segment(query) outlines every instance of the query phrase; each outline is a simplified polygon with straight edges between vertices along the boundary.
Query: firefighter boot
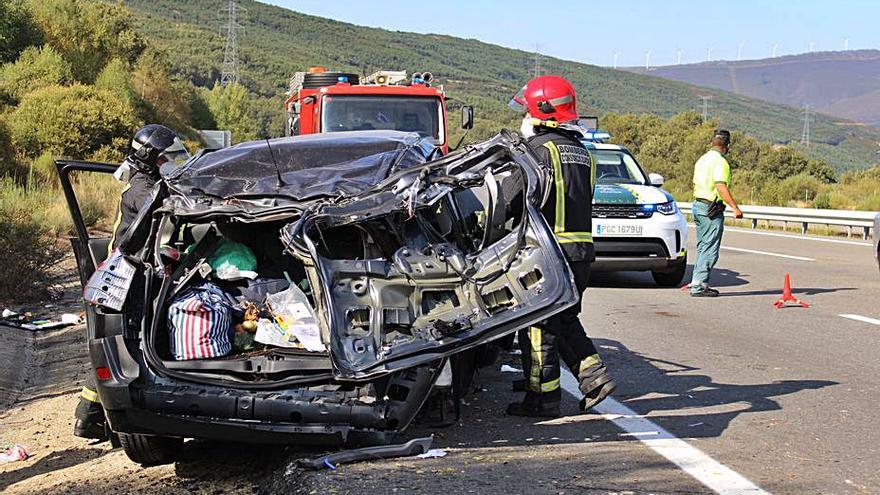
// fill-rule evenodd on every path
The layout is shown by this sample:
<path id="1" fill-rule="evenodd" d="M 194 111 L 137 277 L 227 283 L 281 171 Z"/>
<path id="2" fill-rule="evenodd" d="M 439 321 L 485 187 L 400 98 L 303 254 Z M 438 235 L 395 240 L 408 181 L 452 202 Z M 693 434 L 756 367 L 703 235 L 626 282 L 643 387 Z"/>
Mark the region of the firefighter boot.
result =
<path id="1" fill-rule="evenodd" d="M 103 409 L 100 404 L 81 397 L 75 413 L 76 421 L 74 427 L 74 435 L 78 437 L 102 441 L 106 441 L 109 437 L 107 433 L 106 422 Z"/>
<path id="2" fill-rule="evenodd" d="M 507 410 L 507 414 L 512 416 L 541 417 L 555 418 L 560 416 L 561 389 L 550 392 L 542 393 L 527 391 L 523 401 L 509 404 Z"/>
<path id="3" fill-rule="evenodd" d="M 594 355 L 589 358 L 592 362 L 580 372 L 578 376 L 579 382 L 579 387 L 584 396 L 580 403 L 581 411 L 587 411 L 601 402 L 615 390 L 616 384 L 598 355 Z"/>

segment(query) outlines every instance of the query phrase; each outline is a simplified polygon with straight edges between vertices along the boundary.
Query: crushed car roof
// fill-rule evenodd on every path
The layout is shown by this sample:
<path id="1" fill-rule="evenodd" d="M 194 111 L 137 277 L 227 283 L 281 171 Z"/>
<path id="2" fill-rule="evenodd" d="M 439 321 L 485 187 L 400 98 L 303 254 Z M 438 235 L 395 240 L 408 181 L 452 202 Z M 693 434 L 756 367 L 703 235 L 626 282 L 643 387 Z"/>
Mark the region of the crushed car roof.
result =
<path id="1" fill-rule="evenodd" d="M 219 150 L 200 153 L 181 166 L 164 174 L 164 178 L 176 191 L 188 196 L 204 195 L 222 198 L 272 196 L 284 196 L 302 200 L 323 196 L 355 195 L 374 186 L 394 172 L 420 165 L 431 159 L 438 148 L 417 134 L 395 131 L 355 131 L 307 135 L 247 142 Z M 281 176 L 281 184 L 276 173 L 276 163 Z"/>

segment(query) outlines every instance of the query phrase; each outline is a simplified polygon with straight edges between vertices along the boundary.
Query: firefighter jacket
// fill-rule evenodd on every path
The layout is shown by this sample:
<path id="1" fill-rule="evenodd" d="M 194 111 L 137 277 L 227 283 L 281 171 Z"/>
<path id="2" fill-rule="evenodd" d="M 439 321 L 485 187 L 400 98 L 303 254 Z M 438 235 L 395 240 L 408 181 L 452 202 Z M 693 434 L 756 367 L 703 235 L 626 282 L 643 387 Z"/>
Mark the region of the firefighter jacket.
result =
<path id="1" fill-rule="evenodd" d="M 542 208 L 542 212 L 555 235 L 567 258 L 571 261 L 593 261 L 595 257 L 592 236 L 592 204 L 595 175 L 591 154 L 573 133 L 564 129 L 536 126 L 536 135 L 528 139 L 528 143 L 552 175 L 553 179 L 548 198 Z"/>

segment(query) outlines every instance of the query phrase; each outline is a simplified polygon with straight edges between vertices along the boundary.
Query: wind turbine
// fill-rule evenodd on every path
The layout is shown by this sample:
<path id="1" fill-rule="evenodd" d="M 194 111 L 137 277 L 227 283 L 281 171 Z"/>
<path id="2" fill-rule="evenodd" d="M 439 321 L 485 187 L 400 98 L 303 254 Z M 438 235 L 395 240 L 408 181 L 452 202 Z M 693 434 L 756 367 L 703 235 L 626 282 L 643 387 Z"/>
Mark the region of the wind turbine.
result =
<path id="1" fill-rule="evenodd" d="M 648 50 L 645 55 L 646 55 L 646 60 L 645 69 L 647 72 L 650 68 L 650 58 L 652 51 L 650 50 Z"/>
<path id="2" fill-rule="evenodd" d="M 845 38 L 844 41 L 844 51 L 848 51 L 849 47 L 849 38 Z"/>
<path id="3" fill-rule="evenodd" d="M 744 45 L 743 41 L 742 43 L 741 41 L 738 46 L 737 55 L 737 61 L 741 61 L 742 59 L 742 49 Z"/>
<path id="4" fill-rule="evenodd" d="M 706 61 L 709 62 L 712 60 L 712 54 L 713 48 L 709 47 L 711 48 L 707 48 L 707 57 Z"/>
<path id="5" fill-rule="evenodd" d="M 775 43 L 772 48 L 772 58 L 776 58 L 777 56 L 777 51 L 779 44 L 777 43 Z"/>
<path id="6" fill-rule="evenodd" d="M 683 51 L 682 49 L 678 49 L 677 52 L 677 65 L 681 65 L 682 63 L 682 59 Z"/>
<path id="7" fill-rule="evenodd" d="M 814 51 L 815 43 L 814 41 L 810 41 L 809 44 L 809 52 L 811 53 Z"/>
<path id="8" fill-rule="evenodd" d="M 620 52 L 619 51 L 615 51 L 613 54 L 613 68 L 616 69 L 617 69 L 618 65 L 618 58 L 620 54 Z"/>

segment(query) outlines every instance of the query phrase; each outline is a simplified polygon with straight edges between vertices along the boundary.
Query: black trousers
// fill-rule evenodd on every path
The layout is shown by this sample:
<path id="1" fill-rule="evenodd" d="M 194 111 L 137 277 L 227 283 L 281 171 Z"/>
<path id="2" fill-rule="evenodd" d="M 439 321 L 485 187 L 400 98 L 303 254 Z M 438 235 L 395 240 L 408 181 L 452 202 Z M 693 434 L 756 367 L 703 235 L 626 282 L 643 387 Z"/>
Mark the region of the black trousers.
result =
<path id="1" fill-rule="evenodd" d="M 527 382 L 527 390 L 544 394 L 550 399 L 561 397 L 560 384 L 560 357 L 575 376 L 598 360 L 598 353 L 592 341 L 587 335 L 579 317 L 584 290 L 588 287 L 591 261 L 568 262 L 574 276 L 578 297 L 578 303 L 537 325 L 518 332 L 519 343 L 522 354 L 523 371 Z"/>
<path id="2" fill-rule="evenodd" d="M 102 407 L 96 391 L 96 381 L 93 370 L 89 369 L 87 373 L 86 378 L 75 412 L 75 418 L 83 421 L 95 423 L 104 423 L 104 411 Z"/>

